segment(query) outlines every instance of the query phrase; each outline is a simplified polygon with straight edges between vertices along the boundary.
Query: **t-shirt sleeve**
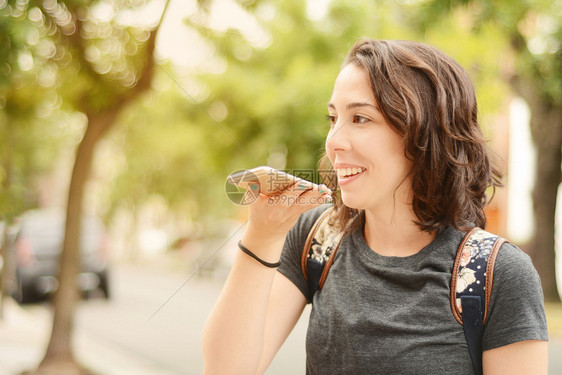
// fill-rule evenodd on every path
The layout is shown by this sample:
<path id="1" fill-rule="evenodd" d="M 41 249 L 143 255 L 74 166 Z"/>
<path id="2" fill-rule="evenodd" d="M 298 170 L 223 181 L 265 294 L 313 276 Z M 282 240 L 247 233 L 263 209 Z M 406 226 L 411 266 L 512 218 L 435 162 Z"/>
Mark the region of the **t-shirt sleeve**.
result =
<path id="1" fill-rule="evenodd" d="M 301 268 L 301 259 L 303 248 L 310 230 L 323 211 L 329 207 L 327 204 L 313 209 L 301 215 L 294 227 L 291 229 L 286 238 L 281 256 L 281 265 L 277 270 L 289 279 L 303 294 L 310 304 L 311 298 L 308 282 L 305 278 Z"/>
<path id="2" fill-rule="evenodd" d="M 547 326 L 544 308 L 544 299 L 540 279 L 531 261 L 530 257 L 517 247 L 507 243 L 502 246 L 498 254 L 494 269 L 493 285 L 488 318 L 484 331 L 483 344 L 483 350 L 487 350 L 526 340 L 548 340 Z"/>

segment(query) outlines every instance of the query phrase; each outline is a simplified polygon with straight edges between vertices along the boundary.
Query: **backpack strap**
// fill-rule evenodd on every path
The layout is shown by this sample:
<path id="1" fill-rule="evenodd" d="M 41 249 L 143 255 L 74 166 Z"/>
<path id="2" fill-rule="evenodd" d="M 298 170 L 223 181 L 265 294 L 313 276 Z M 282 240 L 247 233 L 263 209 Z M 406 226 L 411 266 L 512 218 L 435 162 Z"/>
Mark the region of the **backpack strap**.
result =
<path id="1" fill-rule="evenodd" d="M 335 215 L 335 207 L 331 206 L 322 213 L 316 221 L 310 231 L 304 246 L 301 258 L 301 268 L 305 277 L 308 281 L 311 294 L 311 300 L 317 290 L 322 288 L 334 259 L 335 255 L 343 237 L 344 231 L 333 231 L 332 219 Z"/>
<path id="2" fill-rule="evenodd" d="M 458 248 L 451 279 L 450 298 L 451 309 L 455 318 L 463 327 L 474 368 L 477 374 L 482 374 L 482 341 L 484 326 L 486 324 L 493 283 L 493 272 L 498 251 L 506 240 L 476 227 L 467 233 Z"/>

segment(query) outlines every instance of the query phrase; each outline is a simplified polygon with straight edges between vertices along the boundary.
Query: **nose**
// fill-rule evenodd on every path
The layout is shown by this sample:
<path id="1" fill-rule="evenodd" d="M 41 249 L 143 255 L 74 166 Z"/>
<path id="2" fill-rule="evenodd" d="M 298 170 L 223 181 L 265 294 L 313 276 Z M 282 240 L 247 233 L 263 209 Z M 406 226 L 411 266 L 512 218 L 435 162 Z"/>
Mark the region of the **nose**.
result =
<path id="1" fill-rule="evenodd" d="M 349 149 L 350 147 L 349 131 L 350 125 L 347 121 L 338 120 L 330 130 L 328 133 L 325 144 L 327 150 L 332 151 L 344 151 Z"/>

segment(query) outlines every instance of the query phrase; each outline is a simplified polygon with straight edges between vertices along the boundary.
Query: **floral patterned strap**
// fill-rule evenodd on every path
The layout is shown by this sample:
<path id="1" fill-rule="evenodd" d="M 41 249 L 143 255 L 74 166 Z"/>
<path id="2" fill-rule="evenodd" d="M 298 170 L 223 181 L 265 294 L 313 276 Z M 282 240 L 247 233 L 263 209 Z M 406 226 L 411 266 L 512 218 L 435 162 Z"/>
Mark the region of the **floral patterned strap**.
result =
<path id="1" fill-rule="evenodd" d="M 331 220 L 335 218 L 335 207 L 333 206 L 324 211 L 316 221 L 309 233 L 303 249 L 301 260 L 301 267 L 305 277 L 308 280 L 312 296 L 318 290 L 322 288 L 340 243 L 343 237 L 343 231 L 335 231 Z"/>
<path id="2" fill-rule="evenodd" d="M 488 313 L 487 308 L 490 301 L 493 282 L 493 271 L 497 254 L 502 245 L 507 240 L 476 227 L 467 233 L 460 245 L 458 249 L 453 269 L 451 281 L 451 307 L 453 314 L 458 322 L 462 325 L 462 312 L 461 297 L 466 296 L 475 296 L 480 297 L 481 309 L 483 313 L 483 322 L 485 325 Z"/>

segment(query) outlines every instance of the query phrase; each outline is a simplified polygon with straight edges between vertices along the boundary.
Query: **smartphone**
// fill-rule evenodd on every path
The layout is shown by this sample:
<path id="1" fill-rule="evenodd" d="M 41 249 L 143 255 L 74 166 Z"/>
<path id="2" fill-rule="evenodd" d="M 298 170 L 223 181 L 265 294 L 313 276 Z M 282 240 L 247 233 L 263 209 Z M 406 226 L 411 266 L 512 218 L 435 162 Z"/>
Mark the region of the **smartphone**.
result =
<path id="1" fill-rule="evenodd" d="M 228 176 L 227 181 L 234 185 L 248 189 L 251 183 L 257 184 L 259 188 L 259 193 L 266 195 L 271 195 L 282 191 L 293 185 L 298 181 L 304 181 L 304 180 L 288 173 L 266 166 L 261 166 L 252 169 L 236 172 Z"/>

